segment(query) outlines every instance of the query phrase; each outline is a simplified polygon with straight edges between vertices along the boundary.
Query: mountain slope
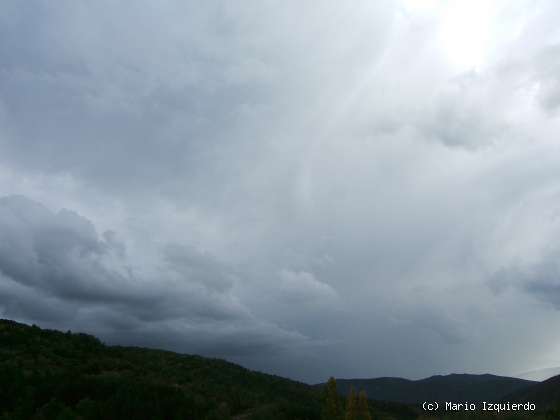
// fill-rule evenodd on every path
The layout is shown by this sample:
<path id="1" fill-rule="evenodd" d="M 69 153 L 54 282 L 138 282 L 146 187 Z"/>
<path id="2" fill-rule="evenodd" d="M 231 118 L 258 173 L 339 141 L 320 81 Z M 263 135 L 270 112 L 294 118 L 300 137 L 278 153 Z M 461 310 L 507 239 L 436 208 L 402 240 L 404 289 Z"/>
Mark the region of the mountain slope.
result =
<path id="1" fill-rule="evenodd" d="M 255 372 L 222 360 L 136 347 L 106 346 L 93 336 L 84 334 L 46 330 L 8 320 L 0 320 L 0 420 L 111 420 L 115 419 L 156 420 L 320 420 L 322 393 L 312 386 L 276 376 Z M 380 418 L 409 420 L 417 418 L 417 410 L 402 404 L 380 402 L 372 404 L 373 412 Z"/>
<path id="2" fill-rule="evenodd" d="M 530 402 L 534 403 L 539 407 L 543 409 L 548 408 L 560 408 L 560 375 L 557 375 L 539 383 L 535 383 L 533 386 L 513 392 L 505 397 L 504 400 L 520 402 Z"/>
<path id="3" fill-rule="evenodd" d="M 553 377 L 554 376 L 560 375 L 560 367 L 549 367 L 551 368 L 546 368 L 529 371 L 524 372 L 514 375 L 517 377 L 523 379 L 531 380 L 541 382 Z"/>
<path id="4" fill-rule="evenodd" d="M 156 350 L 128 347 L 106 346 L 94 337 L 83 334 L 65 333 L 33 327 L 7 320 L 0 321 L 0 418 L 19 419 L 81 418 L 86 419 L 195 419 L 200 420 L 240 418 L 299 419 L 318 419 L 320 415 L 320 394 L 307 385 L 279 377 L 251 371 L 225 361 Z"/>
<path id="5" fill-rule="evenodd" d="M 352 386 L 356 389 L 364 389 L 370 399 L 390 401 L 405 403 L 420 403 L 424 401 L 452 401 L 463 402 L 498 401 L 508 394 L 530 388 L 535 382 L 516 378 L 504 377 L 487 374 L 481 375 L 460 374 L 443 375 L 434 376 L 420 380 L 411 380 L 389 377 L 370 379 L 337 379 L 338 390 L 346 396 Z"/>

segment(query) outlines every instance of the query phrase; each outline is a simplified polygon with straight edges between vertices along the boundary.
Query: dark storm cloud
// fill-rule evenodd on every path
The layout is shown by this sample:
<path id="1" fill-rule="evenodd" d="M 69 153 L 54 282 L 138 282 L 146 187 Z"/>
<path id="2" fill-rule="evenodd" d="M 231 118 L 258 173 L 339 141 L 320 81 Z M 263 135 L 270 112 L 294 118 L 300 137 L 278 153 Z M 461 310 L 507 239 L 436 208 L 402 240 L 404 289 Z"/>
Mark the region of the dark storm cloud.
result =
<path id="1" fill-rule="evenodd" d="M 557 83 L 560 8 L 553 2 L 417 2 L 413 0 L 302 3 L 138 1 L 126 6 L 107 0 L 89 2 L 10 1 L 0 5 L 0 198 L 0 297 L 1 316 L 95 333 L 112 342 L 141 344 L 225 356 L 249 366 L 314 382 L 330 376 L 425 375 L 459 370 L 513 373 L 554 365 L 554 340 L 548 332 L 556 323 L 554 271 L 534 268 L 549 260 L 550 248 L 560 234 Z"/>
<path id="2" fill-rule="evenodd" d="M 558 263 L 558 253 L 550 249 L 542 254 L 538 261 L 528 262 L 524 264 L 516 264 L 498 271 L 490 281 L 490 286 L 495 293 L 507 293 L 509 289 L 516 288 L 527 292 L 534 296 L 541 301 L 549 303 L 557 309 L 560 309 L 560 266 Z"/>
<path id="3" fill-rule="evenodd" d="M 54 213 L 38 203 L 19 196 L 0 198 L 0 236 L 3 240 L 0 249 L 0 267 L 1 283 L 0 304 L 5 314 L 22 319 L 49 322 L 80 328 L 91 328 L 91 323 L 107 326 L 106 337 L 140 343 L 144 340 L 155 345 L 160 337 L 162 342 L 180 348 L 231 355 L 245 349 L 280 346 L 284 339 L 306 340 L 268 325 L 260 325 L 245 308 L 227 294 L 232 282 L 227 280 L 227 269 L 193 250 L 169 248 L 165 251 L 167 271 L 161 266 L 158 279 L 145 279 L 146 273 L 136 271 L 124 257 L 123 244 L 115 241 L 114 234 L 105 234 L 105 239 L 99 238 L 92 223 L 72 211 L 64 210 Z M 181 275 L 178 279 L 169 278 L 174 270 Z M 195 337 L 197 345 L 188 342 Z M 184 332 L 192 332 L 188 339 Z M 163 339 L 166 334 L 174 336 Z M 149 331 L 150 338 L 144 338 Z"/>
<path id="4" fill-rule="evenodd" d="M 228 156 L 255 153 L 269 141 L 269 126 L 272 119 L 280 126 L 295 113 L 289 103 L 290 95 L 303 89 L 311 93 L 319 88 L 318 81 L 302 76 L 306 70 L 316 69 L 328 76 L 333 54 L 326 47 L 308 54 L 303 51 L 316 47 L 312 37 L 328 28 L 328 23 L 321 23 L 322 16 L 312 9 L 304 10 L 318 20 L 311 27 L 302 16 L 283 14 L 274 19 L 266 6 L 233 7 L 219 2 L 204 7 L 191 3 L 173 6 L 176 12 L 145 2 L 131 8 L 119 8 L 106 1 L 88 5 L 66 2 L 64 7 L 37 1 L 37 7 L 13 8 L 13 15 L 4 28 L 6 35 L 0 45 L 3 75 L 0 84 L 9 124 L 18 128 L 4 142 L 3 152 L 12 164 L 50 173 L 71 172 L 108 190 L 146 186 L 176 192 L 180 186 L 193 194 L 205 194 L 196 187 L 207 180 L 235 175 L 239 164 L 251 164 L 247 156 L 240 162 Z M 178 186 L 174 176 L 181 174 L 195 182 Z M 136 157 L 124 169 L 122 163 L 131 152 Z M 294 27 L 291 34 L 285 33 L 282 25 L 289 22 Z M 169 21 L 163 26 L 157 16 Z M 216 162 L 221 164 L 218 172 L 214 167 Z M 92 14 L 100 20 L 86 18 Z"/>

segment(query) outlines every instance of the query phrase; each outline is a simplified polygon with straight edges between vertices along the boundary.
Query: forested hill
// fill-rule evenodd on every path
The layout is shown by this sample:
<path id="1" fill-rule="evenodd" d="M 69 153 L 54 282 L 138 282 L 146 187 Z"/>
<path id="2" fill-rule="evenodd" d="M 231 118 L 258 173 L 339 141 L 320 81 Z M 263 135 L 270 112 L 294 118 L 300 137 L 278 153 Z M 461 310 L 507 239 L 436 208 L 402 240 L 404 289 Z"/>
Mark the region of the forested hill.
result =
<path id="1" fill-rule="evenodd" d="M 560 409 L 560 375 L 556 375 L 542 382 L 537 383 L 533 386 L 525 389 L 519 390 L 507 396 L 506 399 L 510 401 L 532 401 L 540 407 L 547 408 L 555 407 Z"/>
<path id="2" fill-rule="evenodd" d="M 40 329 L 7 320 L 0 320 L 0 419 L 7 419 L 124 419 L 194 419 L 198 420 L 257 419 L 320 419 L 320 394 L 307 385 L 279 377 L 251 371 L 226 361 L 163 351 L 129 347 L 106 346 L 93 336 Z"/>
<path id="3" fill-rule="evenodd" d="M 532 387 L 536 382 L 515 378 L 486 374 L 482 375 L 462 374 L 452 374 L 448 375 L 439 375 L 419 380 L 411 380 L 389 377 L 369 379 L 337 379 L 338 389 L 343 395 L 347 395 L 351 387 L 358 389 L 364 389 L 370 399 L 390 401 L 414 404 L 424 401 L 451 401 L 462 402 L 499 401 L 511 393 L 526 390 Z"/>
<path id="4" fill-rule="evenodd" d="M 94 337 L 86 334 L 47 330 L 7 320 L 0 320 L 0 420 L 77 420 L 110 420 L 114 419 L 157 420 L 320 420 L 323 395 L 320 390 L 305 384 L 272 375 L 255 372 L 222 360 L 135 347 L 107 346 Z M 371 408 L 376 414 L 375 419 L 415 419 L 417 411 L 411 407 L 392 403 L 377 403 Z"/>
<path id="5" fill-rule="evenodd" d="M 0 420 L 114 420 L 118 419 L 155 420 L 338 420 L 344 418 L 374 420 L 412 420 L 426 417 L 418 407 L 391 402 L 365 402 L 361 397 L 355 400 L 337 395 L 336 384 L 330 399 L 323 389 L 272 375 L 255 372 L 222 360 L 135 347 L 107 346 L 94 337 L 86 334 L 54 331 L 6 320 L 0 320 Z M 479 419 L 478 413 L 454 413 L 448 413 L 444 418 Z M 325 409 L 338 407 L 336 416 L 325 415 Z M 514 419 L 525 418 L 538 419 L 546 417 L 516 415 Z M 357 383 L 356 391 L 366 388 Z M 337 390 L 344 391 L 343 380 Z"/>

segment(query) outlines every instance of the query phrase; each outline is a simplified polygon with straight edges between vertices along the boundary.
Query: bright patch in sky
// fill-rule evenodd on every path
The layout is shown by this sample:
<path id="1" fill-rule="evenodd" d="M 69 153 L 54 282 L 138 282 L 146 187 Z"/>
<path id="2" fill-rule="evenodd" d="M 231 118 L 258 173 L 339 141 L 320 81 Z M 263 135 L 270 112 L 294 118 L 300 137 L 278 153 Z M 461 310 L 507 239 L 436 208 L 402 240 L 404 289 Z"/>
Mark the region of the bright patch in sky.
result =
<path id="1" fill-rule="evenodd" d="M 471 1 L 452 2 L 443 13 L 441 30 L 440 35 L 443 49 L 451 64 L 460 68 L 475 69 L 483 65 L 485 59 L 488 51 L 489 35 L 492 23 L 490 5 L 487 1 Z"/>
<path id="2" fill-rule="evenodd" d="M 477 69 L 483 65 L 489 52 L 490 36 L 494 22 L 494 3 L 478 0 L 461 1 L 413 0 L 408 0 L 404 3 L 406 11 L 412 15 L 428 17 L 432 19 L 437 28 L 437 40 L 443 54 L 450 65 L 460 71 Z"/>

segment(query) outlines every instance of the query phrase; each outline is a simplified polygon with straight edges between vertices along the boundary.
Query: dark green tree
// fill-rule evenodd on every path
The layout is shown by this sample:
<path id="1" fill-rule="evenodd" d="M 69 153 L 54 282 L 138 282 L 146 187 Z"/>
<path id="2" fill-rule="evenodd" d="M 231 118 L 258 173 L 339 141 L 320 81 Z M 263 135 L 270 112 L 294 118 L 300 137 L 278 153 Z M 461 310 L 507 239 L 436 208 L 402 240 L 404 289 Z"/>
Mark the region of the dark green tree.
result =
<path id="1" fill-rule="evenodd" d="M 325 392 L 323 405 L 322 420 L 342 420 L 342 412 L 340 403 L 340 399 L 337 390 L 336 381 L 334 377 L 330 377 L 325 388 Z"/>
<path id="2" fill-rule="evenodd" d="M 351 387 L 350 392 L 348 396 L 346 407 L 346 409 L 345 420 L 356 420 L 358 419 L 357 415 L 358 411 L 358 402 L 357 395 L 353 387 Z"/>
<path id="3" fill-rule="evenodd" d="M 368 404 L 367 395 L 365 391 L 361 390 L 359 393 L 357 408 L 357 420 L 372 420 Z"/>

